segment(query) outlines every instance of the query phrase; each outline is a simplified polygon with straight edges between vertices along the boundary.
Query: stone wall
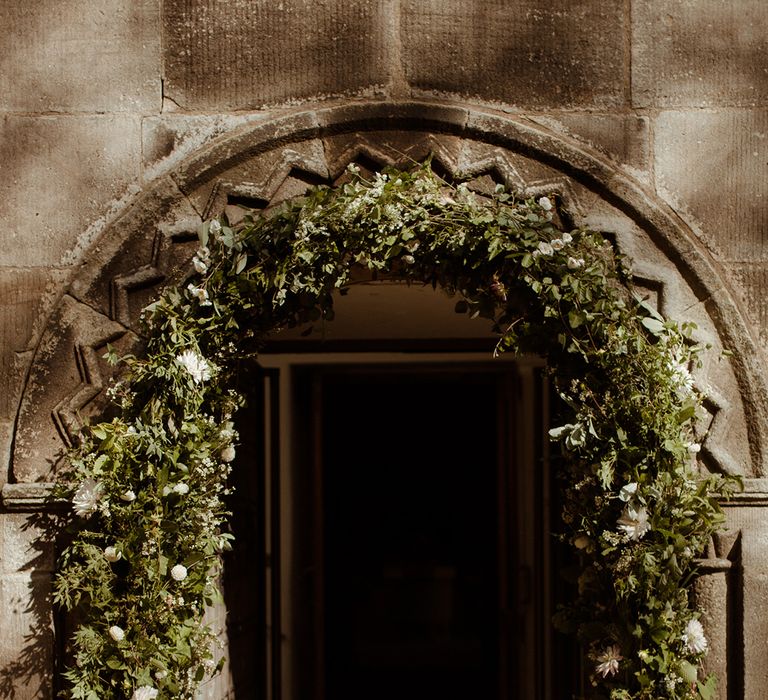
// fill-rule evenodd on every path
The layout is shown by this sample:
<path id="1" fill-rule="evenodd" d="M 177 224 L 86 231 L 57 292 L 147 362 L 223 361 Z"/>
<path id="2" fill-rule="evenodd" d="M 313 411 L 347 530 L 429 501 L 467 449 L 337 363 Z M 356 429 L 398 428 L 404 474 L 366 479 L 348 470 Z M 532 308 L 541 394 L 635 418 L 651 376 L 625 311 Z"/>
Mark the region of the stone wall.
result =
<path id="1" fill-rule="evenodd" d="M 7 2 L 0 5 L 0 156 L 4 165 L 0 188 L 5 244 L 0 255 L 0 453 L 4 458 L 0 479 L 10 478 L 15 423 L 29 367 L 51 314 L 72 280 L 99 254 L 92 245 L 127 207 L 193 154 L 242 126 L 266 124 L 281 116 L 334 105 L 413 100 L 475 108 L 524 121 L 593 153 L 669 207 L 695 237 L 701 253 L 717 271 L 717 282 L 742 311 L 748 335 L 762 348 L 768 338 L 768 246 L 765 231 L 768 215 L 768 8 L 762 0 L 471 0 L 151 0 L 39 0 L 35 3 Z M 13 672 L 0 687 L 2 697 L 43 698 L 48 692 L 45 624 L 32 604 L 47 586 L 49 562 L 33 545 L 28 515 L 9 512 L 10 499 L 0 517 L 0 605 L 4 613 L 0 665 Z M 40 641 L 40 658 L 15 667 L 31 629 Z M 734 516 L 737 527 L 762 533 L 759 505 L 751 501 L 749 516 Z M 735 692 L 756 700 L 762 695 L 756 675 Z M 759 550 L 747 542 L 743 551 Z"/>

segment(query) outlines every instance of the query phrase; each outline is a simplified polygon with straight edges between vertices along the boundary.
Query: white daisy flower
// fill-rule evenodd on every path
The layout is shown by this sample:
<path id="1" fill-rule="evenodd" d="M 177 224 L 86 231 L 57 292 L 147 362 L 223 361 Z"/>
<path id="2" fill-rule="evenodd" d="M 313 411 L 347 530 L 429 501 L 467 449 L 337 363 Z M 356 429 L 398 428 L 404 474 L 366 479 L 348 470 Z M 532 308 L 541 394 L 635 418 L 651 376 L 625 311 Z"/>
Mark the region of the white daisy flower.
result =
<path id="1" fill-rule="evenodd" d="M 87 517 L 96 511 L 103 492 L 103 485 L 92 478 L 86 478 L 80 485 L 73 496 L 72 501 L 75 513 L 81 517 Z"/>
<path id="2" fill-rule="evenodd" d="M 643 506 L 638 508 L 629 503 L 624 509 L 622 516 L 617 520 L 618 527 L 630 540 L 637 541 L 644 537 L 651 528 L 648 517 L 647 509 Z"/>
<path id="3" fill-rule="evenodd" d="M 596 672 L 604 678 L 616 675 L 619 670 L 619 662 L 624 659 L 620 653 L 620 649 L 618 645 L 610 645 L 604 649 L 602 653 L 596 658 L 597 664 L 595 668 Z"/>
<path id="4" fill-rule="evenodd" d="M 708 651 L 708 642 L 704 634 L 703 627 L 698 619 L 691 619 L 687 624 L 681 638 L 684 643 L 687 650 L 693 654 L 700 654 Z"/>
<path id="5" fill-rule="evenodd" d="M 192 377 L 195 383 L 200 383 L 211 379 L 211 367 L 207 360 L 194 350 L 189 349 L 179 354 L 176 358 L 176 362 L 184 368 Z"/>

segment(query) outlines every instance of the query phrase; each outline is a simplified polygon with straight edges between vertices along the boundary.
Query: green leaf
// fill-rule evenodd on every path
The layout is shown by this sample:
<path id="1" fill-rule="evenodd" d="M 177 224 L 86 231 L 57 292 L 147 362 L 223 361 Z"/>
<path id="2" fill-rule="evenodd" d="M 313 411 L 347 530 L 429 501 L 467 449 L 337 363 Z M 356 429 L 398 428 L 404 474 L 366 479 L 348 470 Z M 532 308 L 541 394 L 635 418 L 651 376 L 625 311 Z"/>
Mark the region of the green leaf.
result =
<path id="1" fill-rule="evenodd" d="M 658 336 L 663 332 L 665 327 L 663 322 L 655 318 L 647 317 L 640 320 L 642 325 L 648 329 L 651 333 Z"/>

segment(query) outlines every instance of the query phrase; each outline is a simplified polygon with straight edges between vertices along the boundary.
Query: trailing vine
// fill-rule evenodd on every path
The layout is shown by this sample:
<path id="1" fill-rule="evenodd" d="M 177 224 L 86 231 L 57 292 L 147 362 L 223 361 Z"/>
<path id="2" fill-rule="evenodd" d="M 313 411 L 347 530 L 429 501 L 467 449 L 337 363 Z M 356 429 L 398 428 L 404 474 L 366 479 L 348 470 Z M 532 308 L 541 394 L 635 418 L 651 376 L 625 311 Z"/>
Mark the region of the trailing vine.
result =
<path id="1" fill-rule="evenodd" d="M 545 355 L 563 403 L 564 422 L 550 432 L 561 443 L 567 482 L 563 515 L 566 539 L 577 550 L 581 565 L 577 602 L 558 614 L 558 622 L 578 635 L 591 666 L 592 697 L 618 700 L 714 698 L 714 679 L 700 678 L 699 666 L 708 644 L 687 590 L 695 571 L 694 561 L 723 519 L 717 500 L 729 487 L 719 476 L 703 476 L 696 470 L 696 419 L 701 397 L 689 373 L 700 349 L 689 340 L 691 327 L 666 320 L 633 294 L 626 262 L 600 233 L 584 229 L 564 231 L 551 198 L 520 200 L 500 186 L 486 197 L 439 179 L 426 164 L 410 172 L 386 171 L 366 180 L 353 166 L 347 184 L 313 189 L 305 197 L 263 214 L 250 211 L 233 226 L 223 216 L 202 225 L 193 279 L 186 288 L 169 290 L 144 310 L 145 350 L 142 355 L 108 359 L 123 366 L 122 378 L 110 389 L 117 417 L 86 427 L 58 490 L 73 502 L 74 538 L 61 555 L 55 585 L 56 603 L 77 613 L 67 697 L 91 700 L 192 698 L 200 681 L 216 672 L 215 633 L 202 622 L 203 612 L 216 600 L 220 553 L 228 547 L 226 493 L 237 441 L 233 417 L 243 398 L 233 389 L 238 359 L 255 355 L 268 335 L 284 327 L 333 319 L 333 294 L 346 292 L 354 267 L 439 287 L 458 297 L 457 312 L 490 318 L 499 336 L 495 351 Z"/>

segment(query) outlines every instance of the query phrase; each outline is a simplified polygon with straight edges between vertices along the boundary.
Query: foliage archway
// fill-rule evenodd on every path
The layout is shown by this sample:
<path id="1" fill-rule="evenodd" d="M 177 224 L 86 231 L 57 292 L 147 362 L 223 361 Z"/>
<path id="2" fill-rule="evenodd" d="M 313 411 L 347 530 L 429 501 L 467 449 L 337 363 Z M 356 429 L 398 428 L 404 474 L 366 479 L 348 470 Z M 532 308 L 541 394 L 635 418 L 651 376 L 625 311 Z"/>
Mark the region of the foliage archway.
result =
<path id="1" fill-rule="evenodd" d="M 345 289 L 354 265 L 419 283 L 438 285 L 460 297 L 456 310 L 491 318 L 500 337 L 495 350 L 546 355 L 568 419 L 550 434 L 562 443 L 567 481 L 564 536 L 580 553 L 579 599 L 558 617 L 579 636 L 592 663 L 594 697 L 629 699 L 713 697 L 714 680 L 696 678 L 707 642 L 686 590 L 694 573 L 694 559 L 723 519 L 717 501 L 728 485 L 718 477 L 703 477 L 695 470 L 695 421 L 700 399 L 689 371 L 699 349 L 688 341 L 688 327 L 666 320 L 633 294 L 627 265 L 602 235 L 585 229 L 563 231 L 551 199 L 521 200 L 500 188 L 486 197 L 440 180 L 426 165 L 409 172 L 388 171 L 367 180 L 353 168 L 347 185 L 312 190 L 306 197 L 262 215 L 251 212 L 232 227 L 224 218 L 205 223 L 194 262 L 196 277 L 187 288 L 170 290 L 145 310 L 146 352 L 140 357 L 110 358 L 125 365 L 123 379 L 111 389 L 119 416 L 85 429 L 58 491 L 73 500 L 76 534 L 59 561 L 54 597 L 66 609 L 78 609 L 81 621 L 73 642 L 75 664 L 66 673 L 72 698 L 192 698 L 199 682 L 216 670 L 212 648 L 215 634 L 202 623 L 203 610 L 215 599 L 219 553 L 228 546 L 225 497 L 237 439 L 232 418 L 242 399 L 233 388 L 237 358 L 256 354 L 267 335 L 283 327 L 333 317 L 333 293 Z"/>

